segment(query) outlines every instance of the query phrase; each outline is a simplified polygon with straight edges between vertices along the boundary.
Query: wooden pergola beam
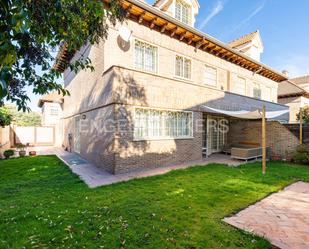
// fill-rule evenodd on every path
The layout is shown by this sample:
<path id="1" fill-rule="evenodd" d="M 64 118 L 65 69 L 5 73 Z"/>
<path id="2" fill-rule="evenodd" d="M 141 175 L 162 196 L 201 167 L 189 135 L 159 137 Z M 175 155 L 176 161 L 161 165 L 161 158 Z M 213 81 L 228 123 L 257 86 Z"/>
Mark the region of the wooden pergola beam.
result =
<path id="1" fill-rule="evenodd" d="M 266 173 L 266 109 L 265 105 L 263 105 L 262 112 L 262 172 L 264 176 Z"/>

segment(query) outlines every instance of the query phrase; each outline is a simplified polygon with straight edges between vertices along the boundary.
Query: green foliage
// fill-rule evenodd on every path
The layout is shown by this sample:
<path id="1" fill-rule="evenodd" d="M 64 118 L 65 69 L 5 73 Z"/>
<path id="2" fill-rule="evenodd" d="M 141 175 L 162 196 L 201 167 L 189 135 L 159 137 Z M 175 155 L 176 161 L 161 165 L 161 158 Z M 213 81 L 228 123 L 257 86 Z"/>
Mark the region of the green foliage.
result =
<path id="1" fill-rule="evenodd" d="M 35 112 L 28 112 L 18 111 L 18 109 L 14 106 L 10 105 L 5 107 L 8 109 L 10 114 L 12 118 L 12 123 L 19 126 L 40 126 L 41 124 L 41 116 L 39 113 Z"/>
<path id="2" fill-rule="evenodd" d="M 53 0 L 31 1 L 9 0 L 0 0 L 0 105 L 3 104 L 5 99 L 13 102 L 17 104 L 19 110 L 28 110 L 27 103 L 30 100 L 26 93 L 25 88 L 31 86 L 35 94 L 44 94 L 55 91 L 64 95 L 69 93 L 57 81 L 61 73 L 53 69 L 51 65 L 55 58 L 52 55 L 51 51 L 58 49 L 61 45 L 65 44 L 70 55 L 79 49 L 86 43 L 94 44 L 107 37 L 108 23 L 108 19 L 113 25 L 116 20 L 122 20 L 123 14 L 118 0 L 111 0 L 108 5 L 102 1 L 76 0 Z M 87 69 L 93 69 L 89 58 L 82 57 L 77 61 L 68 65 L 72 70 Z"/>
<path id="3" fill-rule="evenodd" d="M 309 168 L 295 165 L 291 166 L 280 162 L 270 162 L 267 166 L 267 173 L 264 177 L 261 172 L 261 163 L 257 162 L 234 168 L 218 164 L 173 171 L 167 174 L 92 189 L 88 187 L 65 165 L 56 156 L 39 156 L 13 159 L 0 162 L 0 248 L 159 248 L 223 248 L 270 249 L 271 245 L 264 239 L 250 235 L 222 222 L 222 218 L 248 206 L 255 202 L 293 182 L 299 180 L 309 181 Z"/>
<path id="4" fill-rule="evenodd" d="M 293 159 L 296 163 L 300 163 L 309 165 L 309 145 L 307 144 L 302 145 L 298 146 L 297 150 L 294 155 L 293 158 Z"/>
<path id="5" fill-rule="evenodd" d="M 16 144 L 16 148 L 21 151 L 25 150 L 27 147 L 27 145 L 20 143 L 18 144 Z"/>
<path id="6" fill-rule="evenodd" d="M 307 107 L 303 107 L 302 110 L 302 114 L 303 122 L 305 123 L 309 123 L 309 106 L 305 106 Z M 298 113 L 297 116 L 297 120 L 300 120 L 300 113 Z"/>
<path id="7" fill-rule="evenodd" d="M 10 149 L 9 150 L 5 150 L 3 154 L 5 157 L 6 158 L 8 159 L 9 158 L 14 155 L 15 151 L 14 153 L 14 150 Z"/>
<path id="8" fill-rule="evenodd" d="M 12 115 L 10 113 L 9 109 L 5 107 L 0 107 L 0 126 L 2 127 L 10 125 L 12 121 Z"/>

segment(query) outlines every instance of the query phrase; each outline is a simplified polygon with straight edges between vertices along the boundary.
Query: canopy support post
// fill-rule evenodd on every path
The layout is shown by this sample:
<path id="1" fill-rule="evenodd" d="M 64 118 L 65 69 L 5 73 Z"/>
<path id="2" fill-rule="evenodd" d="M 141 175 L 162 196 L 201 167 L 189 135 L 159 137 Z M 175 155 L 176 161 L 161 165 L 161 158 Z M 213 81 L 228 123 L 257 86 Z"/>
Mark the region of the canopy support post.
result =
<path id="1" fill-rule="evenodd" d="M 264 176 L 266 172 L 266 109 L 265 105 L 263 105 L 262 114 L 262 172 Z"/>
<path id="2" fill-rule="evenodd" d="M 302 145 L 303 141 L 302 142 L 303 138 L 303 119 L 302 108 L 300 108 L 299 116 L 300 124 L 300 132 L 299 137 L 300 145 Z"/>

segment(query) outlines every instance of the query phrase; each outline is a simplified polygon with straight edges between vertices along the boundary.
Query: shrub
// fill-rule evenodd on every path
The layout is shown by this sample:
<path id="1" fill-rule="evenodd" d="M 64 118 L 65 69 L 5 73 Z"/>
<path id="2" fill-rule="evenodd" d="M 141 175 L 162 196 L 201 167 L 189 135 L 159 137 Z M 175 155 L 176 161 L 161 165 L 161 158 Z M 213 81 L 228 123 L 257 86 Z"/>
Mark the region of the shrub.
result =
<path id="1" fill-rule="evenodd" d="M 307 145 L 302 145 L 298 146 L 298 147 L 295 153 L 294 154 L 293 158 L 296 163 L 300 163 L 309 165 L 309 144 L 305 144 Z"/>
<path id="2" fill-rule="evenodd" d="M 7 159 L 14 155 L 14 150 L 8 149 L 10 150 L 5 150 L 3 154 L 5 157 Z"/>

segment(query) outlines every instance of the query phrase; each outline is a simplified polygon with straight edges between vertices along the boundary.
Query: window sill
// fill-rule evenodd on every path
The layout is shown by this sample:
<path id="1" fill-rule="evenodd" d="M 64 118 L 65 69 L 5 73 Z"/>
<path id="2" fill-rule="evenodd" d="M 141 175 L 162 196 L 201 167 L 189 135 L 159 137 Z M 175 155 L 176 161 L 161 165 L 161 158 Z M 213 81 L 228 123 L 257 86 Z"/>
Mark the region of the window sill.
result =
<path id="1" fill-rule="evenodd" d="M 181 77 L 179 76 L 175 76 L 174 74 L 174 79 L 175 79 L 187 82 L 193 83 L 194 81 L 190 78 L 191 79 Z"/>
<path id="2" fill-rule="evenodd" d="M 150 141 L 154 141 L 169 140 L 190 140 L 195 138 L 192 136 L 186 136 L 184 137 L 175 137 L 177 138 L 170 137 L 154 138 L 145 138 L 137 139 L 139 138 L 133 139 L 133 142 Z"/>

